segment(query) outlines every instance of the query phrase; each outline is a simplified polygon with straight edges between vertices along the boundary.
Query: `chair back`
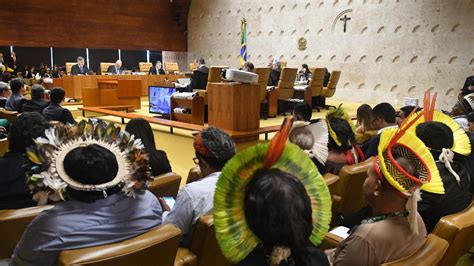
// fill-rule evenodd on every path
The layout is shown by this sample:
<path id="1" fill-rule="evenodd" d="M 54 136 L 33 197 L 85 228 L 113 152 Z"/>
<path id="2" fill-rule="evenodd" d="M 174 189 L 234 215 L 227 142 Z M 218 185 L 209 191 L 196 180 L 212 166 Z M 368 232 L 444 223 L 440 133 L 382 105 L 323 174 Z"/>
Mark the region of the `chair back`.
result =
<path id="1" fill-rule="evenodd" d="M 201 217 L 195 227 L 190 248 L 191 252 L 197 255 L 198 261 L 197 266 L 217 265 L 224 266 L 231 265 L 223 255 L 216 238 L 215 234 L 215 230 L 213 222 L 213 214 L 208 214 Z"/>
<path id="2" fill-rule="evenodd" d="M 100 65 L 100 73 L 101 75 L 105 75 L 106 74 L 109 67 L 115 65 L 115 63 L 105 62 L 101 62 Z"/>
<path id="3" fill-rule="evenodd" d="M 176 198 L 179 188 L 181 181 L 181 176 L 173 172 L 170 172 L 154 177 L 152 181 L 150 181 L 148 185 L 148 189 L 157 197 L 172 197 Z"/>
<path id="4" fill-rule="evenodd" d="M 277 87 L 280 89 L 293 89 L 298 69 L 296 68 L 282 68 L 279 81 Z"/>
<path id="5" fill-rule="evenodd" d="M 338 185 L 338 184 L 340 177 L 331 173 L 327 173 L 323 175 L 323 178 L 330 192 L 331 196 L 335 194 L 334 193 Z"/>
<path id="6" fill-rule="evenodd" d="M 423 246 L 412 254 L 406 257 L 399 260 L 382 264 L 382 266 L 394 266 L 417 265 L 438 265 L 443 256 L 448 248 L 449 244 L 447 241 L 433 234 L 429 234 Z"/>
<path id="7" fill-rule="evenodd" d="M 311 91 L 311 96 L 313 97 L 320 96 L 323 86 L 325 72 L 325 68 L 313 68 L 312 71 L 311 76 L 311 80 L 309 84 L 309 88 Z"/>
<path id="8" fill-rule="evenodd" d="M 335 90 L 341 75 L 341 71 L 332 71 L 330 77 L 329 81 L 328 82 L 327 88 Z"/>
<path id="9" fill-rule="evenodd" d="M 354 213 L 362 208 L 367 205 L 366 201 L 363 194 L 363 184 L 367 176 L 367 171 L 373 163 L 373 158 L 370 158 L 365 161 L 357 164 L 343 166 L 339 173 L 340 178 L 336 187 L 334 190 L 334 193 L 342 198 L 341 201 L 336 203 L 333 208 L 337 214 L 342 214 L 346 216 L 350 215 Z"/>
<path id="10" fill-rule="evenodd" d="M 71 70 L 72 66 L 78 64 L 75 62 L 66 62 L 65 65 L 66 70 L 66 74 L 71 74 Z"/>
<path id="11" fill-rule="evenodd" d="M 282 61 L 281 59 L 280 63 L 280 67 L 282 68 L 286 68 L 288 64 L 287 65 L 287 61 Z"/>
<path id="12" fill-rule="evenodd" d="M 173 266 L 182 232 L 175 226 L 171 224 L 165 224 L 157 227 L 148 232 L 133 238 L 116 243 L 80 249 L 63 251 L 59 254 L 58 265 L 87 265 L 116 266 L 135 265 L 150 266 L 154 265 Z"/>
<path id="13" fill-rule="evenodd" d="M 186 183 L 187 184 L 191 183 L 192 182 L 196 181 L 202 178 L 202 174 L 199 166 L 197 165 L 190 169 L 188 173 L 188 177 Z"/>
<path id="14" fill-rule="evenodd" d="M 258 81 L 258 83 L 260 87 L 260 102 L 263 102 L 266 98 L 267 94 L 267 90 L 266 90 L 269 78 L 270 72 L 270 67 L 257 67 L 253 72 L 259 76 Z"/>
<path id="15" fill-rule="evenodd" d="M 11 124 L 13 120 L 17 117 L 19 113 L 16 111 L 10 111 L 3 108 L 0 108 L 0 119 L 4 119 L 8 120 L 9 124 Z"/>
<path id="16" fill-rule="evenodd" d="M 153 65 L 152 63 L 148 62 L 139 62 L 139 72 L 144 72 L 148 73 L 148 72 Z"/>
<path id="17" fill-rule="evenodd" d="M 39 206 L 35 207 L 25 208 L 14 210 L 0 210 L 0 232 L 2 232 L 2 236 L 0 248 L 0 259 L 7 258 L 11 256 L 13 252 L 15 247 L 21 238 L 26 228 L 30 223 L 41 211 L 49 209 L 54 206 L 48 205 L 46 206 Z"/>
<path id="18" fill-rule="evenodd" d="M 192 72 L 197 69 L 196 66 L 196 64 L 194 63 L 189 63 L 189 72 Z"/>
<path id="19" fill-rule="evenodd" d="M 220 82 L 222 81 L 221 74 L 222 69 L 226 69 L 229 67 L 225 66 L 211 66 L 209 69 L 208 82 Z"/>
<path id="20" fill-rule="evenodd" d="M 9 147 L 9 143 L 7 138 L 5 138 L 0 140 L 0 156 L 2 156 L 8 151 Z"/>
<path id="21" fill-rule="evenodd" d="M 466 209 L 460 212 L 442 217 L 433 230 L 433 234 L 434 234 L 444 239 L 449 243 L 449 247 L 439 265 L 455 265 L 459 258 L 471 249 L 474 244 L 474 203 L 471 203 Z"/>
<path id="22" fill-rule="evenodd" d="M 177 62 L 164 62 L 165 69 L 169 74 L 178 73 L 179 71 L 179 67 Z"/>

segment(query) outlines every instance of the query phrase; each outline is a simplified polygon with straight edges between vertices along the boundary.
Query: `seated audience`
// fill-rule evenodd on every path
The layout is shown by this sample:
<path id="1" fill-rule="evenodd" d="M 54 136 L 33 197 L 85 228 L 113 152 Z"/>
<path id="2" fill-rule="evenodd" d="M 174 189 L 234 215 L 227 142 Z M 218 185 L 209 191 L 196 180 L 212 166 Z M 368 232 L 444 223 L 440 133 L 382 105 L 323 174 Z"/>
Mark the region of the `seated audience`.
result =
<path id="1" fill-rule="evenodd" d="M 310 105 L 305 103 L 298 103 L 300 104 L 295 105 L 293 109 L 293 113 L 292 114 L 296 121 L 300 121 L 309 122 L 311 121 L 312 113 L 312 109 Z"/>
<path id="2" fill-rule="evenodd" d="M 474 112 L 472 112 L 467 116 L 468 124 L 468 132 L 474 133 Z"/>
<path id="3" fill-rule="evenodd" d="M 370 140 L 367 144 L 367 148 L 365 152 L 365 158 L 369 158 L 377 154 L 377 148 L 379 144 L 380 138 L 380 134 L 384 131 L 391 128 L 397 128 L 398 126 L 396 122 L 396 112 L 394 108 L 388 103 L 380 103 L 375 106 L 372 111 L 372 126 L 374 130 L 378 130 L 378 135 Z"/>
<path id="4" fill-rule="evenodd" d="M 347 113 L 340 107 L 337 110 L 328 112 L 326 116 L 326 120 L 329 133 L 328 152 L 329 150 L 328 158 L 326 162 L 326 171 L 337 175 L 342 167 L 345 165 L 350 165 L 358 163 L 364 160 L 364 155 L 358 146 L 356 146 L 355 138 L 354 127 Z"/>
<path id="5" fill-rule="evenodd" d="M 60 72 L 60 68 L 56 65 L 54 65 L 52 74 L 52 78 L 62 78 L 62 74 Z"/>
<path id="6" fill-rule="evenodd" d="M 364 104 L 360 106 L 359 106 L 357 110 L 357 115 L 356 113 L 357 118 L 356 133 L 361 134 L 363 134 L 368 131 L 372 130 L 372 109 L 369 104 Z"/>
<path id="7" fill-rule="evenodd" d="M 152 128 L 149 123 L 145 120 L 141 118 L 134 118 L 129 121 L 126 126 L 125 131 L 135 136 L 135 139 L 141 139 L 141 141 L 144 146 L 149 158 L 153 176 L 157 176 L 166 173 L 171 172 L 172 170 L 165 151 L 156 149 L 155 141 Z"/>
<path id="8" fill-rule="evenodd" d="M 205 61 L 202 57 L 195 60 L 195 62 L 196 70 L 194 70 L 192 80 L 191 78 L 191 83 L 187 86 L 186 91 L 191 92 L 194 90 L 205 90 L 207 86 L 207 82 L 209 73 L 209 68 L 205 65 Z"/>
<path id="9" fill-rule="evenodd" d="M 35 66 L 30 66 L 32 67 L 26 66 L 25 67 L 25 79 L 31 79 L 35 77 L 36 73 L 36 71 Z"/>
<path id="10" fill-rule="evenodd" d="M 71 112 L 68 109 L 61 107 L 61 103 L 65 100 L 65 92 L 62 88 L 56 87 L 51 90 L 50 95 L 50 103 L 43 111 L 43 115 L 47 121 L 58 121 L 67 124 L 65 123 L 75 124 L 76 122 L 73 117 Z"/>
<path id="11" fill-rule="evenodd" d="M 162 67 L 162 62 L 160 61 L 156 61 L 155 66 L 150 67 L 149 72 L 148 74 L 153 75 L 161 75 L 166 74 Z"/>
<path id="12" fill-rule="evenodd" d="M 438 159 L 436 164 L 445 188 L 445 195 L 426 192 L 422 193 L 421 200 L 418 204 L 418 210 L 423 219 L 429 234 L 441 217 L 461 211 L 471 204 L 471 195 L 469 191 L 469 181 L 470 177 L 467 167 L 459 154 L 455 153 L 458 150 L 452 151 L 453 147 L 457 149 L 463 149 L 468 152 L 466 155 L 471 154 L 470 149 L 469 140 L 462 130 L 456 123 L 446 116 L 444 121 L 462 132 L 456 135 L 456 140 L 451 128 L 446 124 L 439 122 L 426 122 L 421 124 L 416 127 L 416 134 L 424 143 L 429 149 L 434 158 Z"/>
<path id="13" fill-rule="evenodd" d="M 398 120 L 397 123 L 399 125 L 415 110 L 415 112 L 418 112 L 423 109 L 422 108 L 414 106 L 405 106 L 399 109 L 401 110 L 398 112 L 397 119 Z"/>
<path id="14" fill-rule="evenodd" d="M 122 74 L 122 62 L 121 60 L 117 60 L 114 65 L 109 66 L 107 70 L 107 73 L 111 74 L 115 74 L 118 75 Z"/>
<path id="15" fill-rule="evenodd" d="M 286 119 L 283 126 L 270 143 L 258 144 L 239 153 L 227 163 L 217 183 L 213 214 L 216 234 L 221 250 L 228 260 L 237 265 L 301 265 L 305 266 L 316 265 L 328 265 L 328 261 L 323 252 L 316 247 L 328 229 L 331 215 L 331 201 L 329 192 L 323 180 L 312 162 L 308 160 L 307 155 L 294 145 L 286 144 L 289 132 L 292 124 L 290 119 Z"/>
<path id="16" fill-rule="evenodd" d="M 469 94 L 474 93 L 474 75 L 466 78 L 465 82 L 458 97 L 459 101 L 463 97 Z"/>
<path id="17" fill-rule="evenodd" d="M 42 85 L 38 84 L 34 84 L 31 89 L 31 100 L 27 100 L 22 106 L 22 112 L 37 112 L 41 114 L 43 114 L 42 113 L 45 107 L 50 103 L 44 100 L 45 89 Z"/>
<path id="18" fill-rule="evenodd" d="M 280 61 L 275 59 L 275 60 L 272 61 L 271 69 L 269 77 L 268 86 L 277 86 L 280 78 L 281 70 L 281 63 Z"/>
<path id="19" fill-rule="evenodd" d="M 228 134 L 217 128 L 211 127 L 204 129 L 195 136 L 194 145 L 196 158 L 203 178 L 197 181 L 188 184 L 180 190 L 175 203 L 171 210 L 164 200 L 159 200 L 165 212 L 163 214 L 163 223 L 171 223 L 180 228 L 184 236 L 183 245 L 186 245 L 194 225 L 201 216 L 212 211 L 213 205 L 215 186 L 218 179 L 221 173 L 221 170 L 230 158 L 234 156 L 236 149 L 234 143 Z"/>
<path id="20" fill-rule="evenodd" d="M 113 138 L 98 136 L 96 127 L 101 126 L 107 129 L 110 125 L 96 121 L 92 129 L 94 139 L 99 139 L 103 142 L 91 141 L 84 137 L 89 133 L 73 129 L 68 135 L 52 136 L 56 134 L 47 133 L 49 141 L 59 144 L 52 145 L 55 152 L 48 158 L 49 153 L 41 152 L 43 147 L 38 143 L 35 151 L 44 159 L 29 158 L 35 162 L 28 173 L 33 191 L 49 192 L 66 200 L 57 204 L 51 209 L 44 211 L 36 217 L 26 229 L 12 256 L 13 265 L 56 265 L 58 257 L 61 251 L 101 245 L 122 241 L 142 234 L 161 224 L 162 209 L 157 199 L 151 192 L 129 187 L 129 185 L 145 183 L 149 178 L 146 165 L 147 160 L 143 150 L 134 144 L 130 144 L 120 136 L 123 132 L 114 128 L 111 134 L 118 134 Z M 43 179 L 36 180 L 32 178 L 38 165 L 44 169 L 42 173 L 51 176 L 51 182 L 43 182 Z M 62 164 L 63 171 L 51 166 L 55 164 Z M 62 123 L 55 127 L 65 127 Z M 124 150 L 127 145 L 131 150 Z"/>
<path id="21" fill-rule="evenodd" d="M 1 108 L 5 108 L 6 103 L 9 97 L 11 96 L 12 92 L 8 83 L 2 82 L 0 82 L 0 106 Z"/>
<path id="22" fill-rule="evenodd" d="M 307 64 L 302 64 L 302 68 L 300 69 L 298 73 L 300 77 L 299 80 L 301 82 L 305 82 L 307 84 L 311 79 L 311 72 Z"/>
<path id="23" fill-rule="evenodd" d="M 247 61 L 247 62 L 244 63 L 242 70 L 248 72 L 252 72 L 253 74 L 254 70 L 254 66 L 253 63 Z"/>
<path id="24" fill-rule="evenodd" d="M 8 136 L 9 146 L 9 151 L 0 158 L 0 209 L 16 209 L 34 206 L 36 205 L 33 201 L 26 180 L 23 165 L 28 161 L 25 155 L 27 147 L 34 144 L 33 139 L 44 135 L 45 131 L 49 126 L 48 122 L 37 112 L 23 114 L 14 119 L 10 127 Z"/>
<path id="25" fill-rule="evenodd" d="M 83 57 L 79 56 L 77 59 L 77 64 L 72 66 L 71 69 L 71 75 L 88 75 L 89 71 L 88 67 L 85 65 L 85 61 Z"/>
<path id="26" fill-rule="evenodd" d="M 468 130 L 468 126 L 467 115 L 472 112 L 473 112 L 474 108 L 474 93 L 473 93 L 466 95 L 459 100 L 454 106 L 450 114 L 453 118 L 464 130 Z"/>
<path id="27" fill-rule="evenodd" d="M 21 113 L 23 104 L 26 100 L 23 96 L 25 95 L 26 91 L 25 85 L 25 81 L 20 78 L 16 78 L 10 81 L 10 85 L 12 92 L 11 96 L 10 96 L 5 105 L 5 109 L 11 111 L 16 111 Z"/>
<path id="28" fill-rule="evenodd" d="M 372 217 L 366 219 L 342 241 L 336 249 L 326 251 L 330 260 L 335 266 L 342 265 L 380 265 L 387 262 L 395 261 L 409 255 L 418 249 L 424 244 L 427 233 L 422 219 L 417 210 L 417 202 L 424 184 L 429 182 L 433 183 L 428 192 L 442 194 L 443 190 L 439 176 L 435 172 L 435 163 L 426 147 L 414 134 L 401 131 L 396 133 L 396 129 L 388 129 L 381 134 L 379 151 L 374 163 L 368 171 L 368 175 L 363 185 L 364 196 L 372 208 Z M 388 149 L 391 149 L 392 156 L 388 156 Z M 403 172 L 398 170 L 403 168 Z"/>

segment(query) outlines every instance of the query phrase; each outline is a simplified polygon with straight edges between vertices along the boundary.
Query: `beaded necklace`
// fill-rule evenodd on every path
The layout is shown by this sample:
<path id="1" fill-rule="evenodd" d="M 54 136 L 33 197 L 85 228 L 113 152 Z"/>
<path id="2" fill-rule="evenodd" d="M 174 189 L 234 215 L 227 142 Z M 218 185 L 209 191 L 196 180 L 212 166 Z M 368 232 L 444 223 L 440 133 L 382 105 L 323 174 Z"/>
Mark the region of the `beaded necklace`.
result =
<path id="1" fill-rule="evenodd" d="M 390 213 L 371 217 L 372 218 L 365 219 L 361 221 L 361 224 L 369 224 L 384 220 L 395 217 L 404 217 L 408 216 L 408 212 L 401 212 L 398 211 Z"/>

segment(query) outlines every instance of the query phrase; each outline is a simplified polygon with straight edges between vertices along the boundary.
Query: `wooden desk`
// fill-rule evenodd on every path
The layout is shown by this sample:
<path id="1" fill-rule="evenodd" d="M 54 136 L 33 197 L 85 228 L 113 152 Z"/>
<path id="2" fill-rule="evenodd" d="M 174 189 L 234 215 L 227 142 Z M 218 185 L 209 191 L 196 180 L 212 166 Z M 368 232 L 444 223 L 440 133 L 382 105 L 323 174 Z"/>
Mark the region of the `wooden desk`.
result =
<path id="1" fill-rule="evenodd" d="M 209 125 L 228 130 L 237 131 L 256 130 L 259 128 L 260 116 L 260 86 L 256 84 L 224 83 L 207 83 L 207 90 L 209 116 L 208 121 Z"/>
<path id="2" fill-rule="evenodd" d="M 141 109 L 141 88 L 142 80 L 138 79 L 113 79 L 99 78 L 97 81 L 97 87 L 82 87 L 83 101 L 83 107 L 102 106 L 132 105 L 136 109 Z"/>

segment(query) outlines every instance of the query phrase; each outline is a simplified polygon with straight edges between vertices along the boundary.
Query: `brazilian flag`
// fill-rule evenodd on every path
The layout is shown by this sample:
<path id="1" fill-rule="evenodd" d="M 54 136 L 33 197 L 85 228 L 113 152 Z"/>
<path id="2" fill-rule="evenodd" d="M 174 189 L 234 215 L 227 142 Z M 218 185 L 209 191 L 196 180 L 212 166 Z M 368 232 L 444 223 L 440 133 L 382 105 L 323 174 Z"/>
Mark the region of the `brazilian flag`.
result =
<path id="1" fill-rule="evenodd" d="M 240 61 L 240 65 L 243 66 L 243 65 L 247 60 L 247 43 L 246 24 L 246 20 L 244 17 L 241 22 L 241 42 Z"/>

